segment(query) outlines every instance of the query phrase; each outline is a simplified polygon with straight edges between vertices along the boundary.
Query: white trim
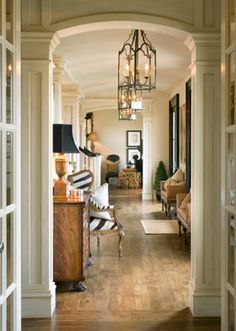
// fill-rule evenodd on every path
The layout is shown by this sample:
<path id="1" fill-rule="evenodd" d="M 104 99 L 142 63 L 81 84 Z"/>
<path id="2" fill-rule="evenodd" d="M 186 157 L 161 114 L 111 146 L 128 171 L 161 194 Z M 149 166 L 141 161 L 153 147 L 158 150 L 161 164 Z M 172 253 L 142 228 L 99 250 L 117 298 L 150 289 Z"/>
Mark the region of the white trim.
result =
<path id="1" fill-rule="evenodd" d="M 192 314 L 196 317 L 208 317 L 213 316 L 217 317 L 220 316 L 221 312 L 221 308 L 220 301 L 221 300 L 220 293 L 219 289 L 213 290 L 195 290 L 193 285 L 190 281 L 189 288 L 189 304 Z"/>

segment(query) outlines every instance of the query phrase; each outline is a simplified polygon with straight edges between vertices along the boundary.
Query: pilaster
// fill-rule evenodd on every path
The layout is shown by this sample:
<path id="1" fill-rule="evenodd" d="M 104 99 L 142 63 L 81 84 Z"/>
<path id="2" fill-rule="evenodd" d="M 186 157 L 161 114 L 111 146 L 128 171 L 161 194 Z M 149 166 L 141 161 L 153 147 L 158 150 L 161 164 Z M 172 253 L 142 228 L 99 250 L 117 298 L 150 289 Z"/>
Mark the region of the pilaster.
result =
<path id="1" fill-rule="evenodd" d="M 63 62 L 61 56 L 57 55 L 53 55 L 54 66 L 53 73 L 54 93 L 54 103 L 53 107 L 54 119 L 54 123 L 62 123 L 62 79 L 64 75 L 64 71 Z"/>
<path id="2" fill-rule="evenodd" d="M 22 187 L 22 317 L 50 317 L 55 309 L 55 285 L 53 281 L 53 237 L 52 170 L 52 125 L 53 121 L 52 114 L 53 77 L 52 54 L 53 49 L 52 34 L 48 33 L 22 33 L 22 40 L 22 148 L 22 178 L 26 178 L 25 183 Z"/>
<path id="3" fill-rule="evenodd" d="M 81 143 L 80 138 L 80 104 L 81 94 L 79 86 L 75 84 L 66 84 L 68 85 L 63 85 L 62 92 L 62 119 L 64 124 L 72 124 L 73 136 L 76 144 L 78 147 Z M 72 154 L 72 161 L 73 163 L 74 161 L 76 170 L 80 170 L 80 154 Z"/>
<path id="4" fill-rule="evenodd" d="M 145 104 L 144 102 L 144 109 L 142 113 L 143 117 L 143 185 L 142 196 L 143 200 L 152 200 L 152 167 L 151 163 L 152 159 L 151 151 L 152 141 L 151 142 L 152 134 L 152 108 L 150 104 Z"/>
<path id="5" fill-rule="evenodd" d="M 192 185 L 191 192 L 192 196 L 191 201 L 192 210 L 191 249 L 191 279 L 189 289 L 189 302 L 191 310 L 194 316 L 220 316 L 220 231 L 221 201 L 220 197 L 221 187 L 221 174 L 220 170 L 221 158 L 221 139 L 220 134 L 221 108 L 220 61 L 220 36 L 216 34 L 203 35 L 199 34 L 193 34 L 193 38 L 188 38 L 186 44 L 190 49 L 192 57 L 191 71 L 192 75 L 192 94 L 193 98 L 192 103 Z"/>

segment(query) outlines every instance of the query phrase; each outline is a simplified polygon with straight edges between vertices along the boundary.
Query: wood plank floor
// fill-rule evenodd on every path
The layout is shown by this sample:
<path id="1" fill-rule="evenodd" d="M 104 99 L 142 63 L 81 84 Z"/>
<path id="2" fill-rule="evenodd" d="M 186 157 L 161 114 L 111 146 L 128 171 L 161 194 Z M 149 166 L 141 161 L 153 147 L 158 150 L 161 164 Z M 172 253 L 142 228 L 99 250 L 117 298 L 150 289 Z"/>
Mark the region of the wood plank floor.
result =
<path id="1" fill-rule="evenodd" d="M 164 215 L 160 211 L 162 207 L 154 201 L 141 201 L 140 190 L 110 190 L 111 201 L 122 207 L 120 215 L 125 227 L 126 237 L 124 243 L 124 254 L 122 258 L 118 257 L 117 241 L 115 237 L 102 238 L 100 248 L 97 247 L 95 238 L 91 237 L 91 249 L 94 265 L 88 268 L 86 282 L 87 290 L 83 292 L 66 292 L 61 289 L 57 294 L 57 307 L 52 319 L 23 319 L 23 331 L 44 331 L 48 330 L 69 331 L 76 330 L 85 331 L 151 331 L 160 330 L 182 331 L 189 330 L 216 331 L 220 330 L 220 319 L 214 318 L 193 318 L 187 306 L 188 284 L 190 277 L 190 259 L 189 248 L 184 245 L 183 238 L 176 235 L 145 235 L 141 225 L 140 219 L 162 219 Z"/>

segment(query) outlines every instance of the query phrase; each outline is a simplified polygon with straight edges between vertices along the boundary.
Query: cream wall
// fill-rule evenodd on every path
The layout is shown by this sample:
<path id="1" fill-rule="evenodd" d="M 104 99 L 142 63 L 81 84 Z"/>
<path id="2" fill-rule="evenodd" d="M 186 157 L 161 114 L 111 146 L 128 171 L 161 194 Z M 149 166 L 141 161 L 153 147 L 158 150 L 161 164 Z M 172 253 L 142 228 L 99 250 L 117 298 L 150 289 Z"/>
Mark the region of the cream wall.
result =
<path id="1" fill-rule="evenodd" d="M 97 142 L 95 142 L 95 151 L 99 152 L 103 155 L 102 168 L 102 182 L 104 182 L 105 174 L 105 164 L 104 162 L 108 154 L 115 154 L 119 155 L 121 160 L 120 164 L 120 168 L 126 167 L 126 152 L 127 148 L 126 143 L 126 130 L 142 130 L 142 115 L 138 114 L 136 121 L 118 121 L 118 112 L 115 110 L 102 110 L 100 111 L 94 111 L 94 129 L 97 134 Z"/>
<path id="2" fill-rule="evenodd" d="M 121 159 L 120 167 L 122 168 L 126 166 L 126 130 L 142 130 L 143 123 L 142 114 L 138 114 L 136 121 L 118 121 L 117 110 L 102 110 L 94 112 L 94 129 L 97 133 L 97 141 L 95 144 L 95 149 L 103 155 L 102 174 L 102 179 L 104 182 L 104 161 L 109 154 L 116 154 L 120 155 Z M 169 145 L 168 141 L 169 137 L 169 119 L 168 110 L 169 94 L 160 92 L 156 92 L 155 98 L 152 104 L 152 142 L 151 151 L 152 159 L 151 163 L 152 169 L 152 181 L 153 181 L 158 163 L 163 160 L 168 170 L 169 154 Z"/>

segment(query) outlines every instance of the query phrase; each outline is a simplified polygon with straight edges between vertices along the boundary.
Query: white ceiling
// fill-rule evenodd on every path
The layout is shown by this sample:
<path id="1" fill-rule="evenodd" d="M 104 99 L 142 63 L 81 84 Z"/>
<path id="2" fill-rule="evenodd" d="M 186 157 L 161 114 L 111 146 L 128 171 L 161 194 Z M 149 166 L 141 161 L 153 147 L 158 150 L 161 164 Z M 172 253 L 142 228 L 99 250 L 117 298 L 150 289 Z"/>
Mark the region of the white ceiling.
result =
<path id="1" fill-rule="evenodd" d="M 118 49 L 121 50 L 123 44 L 127 39 L 131 30 L 131 26 L 119 23 L 109 29 L 109 25 L 95 27 L 88 29 L 80 29 L 73 28 L 73 30 L 59 33 L 61 41 L 57 48 L 56 52 L 61 55 L 74 82 L 79 84 L 87 98 L 107 98 L 116 97 L 117 93 Z M 157 50 L 157 89 L 164 92 L 169 92 L 189 73 L 190 55 L 187 47 L 183 44 L 188 34 L 182 31 L 162 26 L 150 25 L 139 23 L 140 28 L 144 29 L 147 36 Z"/>

